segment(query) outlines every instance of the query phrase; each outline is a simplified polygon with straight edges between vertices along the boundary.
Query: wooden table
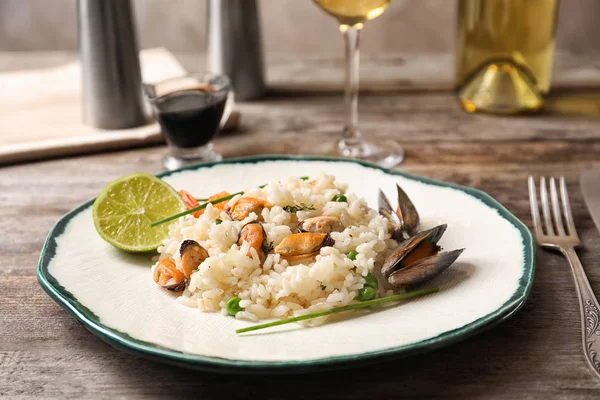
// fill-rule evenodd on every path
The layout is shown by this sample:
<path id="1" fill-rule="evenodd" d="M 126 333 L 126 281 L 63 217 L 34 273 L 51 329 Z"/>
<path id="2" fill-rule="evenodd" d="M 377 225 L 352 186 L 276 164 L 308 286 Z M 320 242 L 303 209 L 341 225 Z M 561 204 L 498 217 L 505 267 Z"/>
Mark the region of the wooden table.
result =
<path id="1" fill-rule="evenodd" d="M 30 397 L 72 398 L 119 397 L 135 398 L 192 396 L 204 399 L 244 398 L 341 399 L 376 398 L 558 398 L 581 399 L 600 398 L 600 381 L 594 379 L 585 366 L 580 343 L 579 312 L 572 279 L 566 263 L 561 257 L 539 250 L 537 257 L 537 270 L 531 296 L 524 308 L 508 321 L 469 340 L 429 353 L 366 367 L 324 373 L 289 376 L 234 376 L 190 371 L 142 359 L 114 349 L 88 332 L 46 295 L 36 282 L 36 265 L 45 236 L 53 224 L 72 207 L 96 195 L 108 181 L 135 171 L 160 172 L 163 146 L 0 167 L 0 392 L 9 398 Z M 566 86 L 553 94 L 549 112 L 529 117 L 496 117 L 461 112 L 450 91 L 413 91 L 363 95 L 360 107 L 362 128 L 368 136 L 397 138 L 404 142 L 408 155 L 403 170 L 455 183 L 473 186 L 489 193 L 529 225 L 530 221 L 526 182 L 527 175 L 563 175 L 568 179 L 578 230 L 586 246 L 579 253 L 595 291 L 600 294 L 600 237 L 583 203 L 577 179 L 583 169 L 600 163 L 600 97 L 595 91 L 577 91 Z M 227 157 L 264 153 L 292 153 L 309 149 L 311 153 L 324 154 L 331 150 L 327 144 L 338 132 L 344 118 L 338 93 L 298 94 L 288 90 L 277 90 L 259 101 L 239 105 L 243 116 L 241 129 L 218 138 L 215 147 Z"/>

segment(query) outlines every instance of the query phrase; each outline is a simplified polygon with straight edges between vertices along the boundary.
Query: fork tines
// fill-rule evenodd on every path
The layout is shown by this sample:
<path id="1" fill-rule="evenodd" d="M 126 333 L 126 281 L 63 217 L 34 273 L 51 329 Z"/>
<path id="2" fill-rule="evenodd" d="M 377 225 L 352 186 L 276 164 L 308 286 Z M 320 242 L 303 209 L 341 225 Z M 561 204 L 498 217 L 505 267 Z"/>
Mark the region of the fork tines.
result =
<path id="1" fill-rule="evenodd" d="M 540 196 L 543 220 L 540 215 L 536 187 L 533 176 L 529 176 L 528 181 L 531 210 L 535 234 L 538 240 L 541 241 L 545 238 L 558 237 L 567 237 L 579 240 L 575 227 L 565 181 L 564 177 L 560 177 L 559 181 L 560 189 L 560 201 L 559 198 L 556 179 L 551 177 L 548 185 L 545 177 L 540 177 Z M 547 186 L 551 186 L 549 192 Z"/>

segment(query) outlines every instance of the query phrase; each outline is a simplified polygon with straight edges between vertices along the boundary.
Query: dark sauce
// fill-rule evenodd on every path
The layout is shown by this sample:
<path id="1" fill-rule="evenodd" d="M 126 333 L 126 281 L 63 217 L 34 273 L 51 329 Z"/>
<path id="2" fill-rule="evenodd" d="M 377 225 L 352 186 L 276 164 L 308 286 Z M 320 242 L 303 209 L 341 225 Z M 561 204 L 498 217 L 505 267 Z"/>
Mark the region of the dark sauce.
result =
<path id="1" fill-rule="evenodd" d="M 220 121 L 223 114 L 227 98 L 225 93 L 212 90 L 212 87 L 192 90 L 184 90 L 168 94 L 158 99 L 156 104 L 159 111 L 157 117 L 166 140 L 171 144 L 180 148 L 193 148 L 208 144 L 217 133 Z"/>

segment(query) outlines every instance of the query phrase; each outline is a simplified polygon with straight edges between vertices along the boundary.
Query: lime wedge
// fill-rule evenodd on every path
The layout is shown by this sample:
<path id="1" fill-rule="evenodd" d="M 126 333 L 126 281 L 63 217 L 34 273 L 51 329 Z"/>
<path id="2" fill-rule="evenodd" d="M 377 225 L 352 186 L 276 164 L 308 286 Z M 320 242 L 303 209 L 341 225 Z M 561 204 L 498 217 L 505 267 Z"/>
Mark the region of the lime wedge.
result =
<path id="1" fill-rule="evenodd" d="M 93 221 L 97 231 L 102 238 L 112 245 L 122 250 L 130 252 L 145 252 L 155 250 L 168 235 L 168 223 L 150 228 L 150 223 L 185 210 L 185 204 L 177 192 L 168 184 L 155 176 L 145 173 L 135 173 L 116 180 L 108 184 L 95 201 L 92 208 Z"/>

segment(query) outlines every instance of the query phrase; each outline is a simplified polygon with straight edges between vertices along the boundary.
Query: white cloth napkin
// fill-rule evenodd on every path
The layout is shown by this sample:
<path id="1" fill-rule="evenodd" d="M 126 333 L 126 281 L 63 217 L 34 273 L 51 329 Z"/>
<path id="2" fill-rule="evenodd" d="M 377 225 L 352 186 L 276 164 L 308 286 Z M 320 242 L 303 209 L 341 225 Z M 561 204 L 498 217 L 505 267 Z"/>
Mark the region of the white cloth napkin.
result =
<path id="1" fill-rule="evenodd" d="M 9 163 L 83 153 L 122 148 L 161 142 L 162 138 L 158 124 L 154 123 L 130 129 L 116 130 L 102 130 L 85 125 L 82 120 L 80 66 L 79 61 L 53 68 L 12 72 L 0 74 L 0 165 Z M 163 48 L 154 48 L 140 51 L 140 59 L 143 81 L 150 83 L 182 74 L 186 72 L 173 55 Z"/>

